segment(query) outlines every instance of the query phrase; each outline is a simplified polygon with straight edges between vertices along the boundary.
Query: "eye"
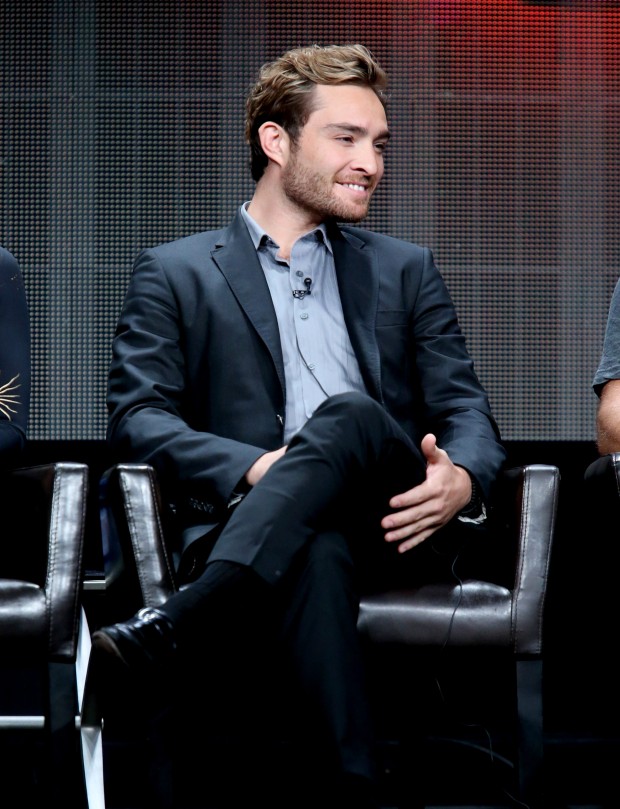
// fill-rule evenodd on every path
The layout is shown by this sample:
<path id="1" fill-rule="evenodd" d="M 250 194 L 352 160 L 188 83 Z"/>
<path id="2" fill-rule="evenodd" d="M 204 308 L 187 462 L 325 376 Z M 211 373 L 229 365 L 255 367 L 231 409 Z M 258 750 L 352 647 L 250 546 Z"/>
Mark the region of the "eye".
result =
<path id="1" fill-rule="evenodd" d="M 336 137 L 336 139 L 343 142 L 348 143 L 353 143 L 354 139 L 352 135 L 341 135 Z"/>
<path id="2" fill-rule="evenodd" d="M 378 153 L 383 154 L 385 151 L 387 147 L 387 142 L 379 142 L 374 144 L 375 148 L 375 149 Z"/>

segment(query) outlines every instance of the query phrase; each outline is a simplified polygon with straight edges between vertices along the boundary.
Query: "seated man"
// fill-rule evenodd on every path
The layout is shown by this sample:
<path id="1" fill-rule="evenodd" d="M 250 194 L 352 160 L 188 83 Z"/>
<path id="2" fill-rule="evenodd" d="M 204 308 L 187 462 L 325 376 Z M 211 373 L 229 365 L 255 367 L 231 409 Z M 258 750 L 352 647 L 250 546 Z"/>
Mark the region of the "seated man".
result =
<path id="1" fill-rule="evenodd" d="M 175 563 L 186 587 L 159 609 L 141 610 L 135 617 L 93 633 L 98 653 L 138 674 L 178 660 L 192 647 L 206 648 L 226 605 L 251 592 L 253 606 L 270 600 L 292 673 L 322 739 L 325 784 L 338 807 L 377 807 L 374 739 L 357 630 L 360 585 L 371 586 L 375 571 L 389 569 L 411 576 L 431 576 L 435 538 L 479 536 L 493 484 L 506 456 L 485 393 L 478 380 L 452 302 L 429 249 L 342 223 L 362 221 L 384 172 L 384 155 L 390 135 L 386 114 L 386 74 L 363 45 L 296 48 L 263 67 L 246 101 L 246 129 L 256 190 L 225 229 L 197 234 L 142 252 L 136 262 L 115 338 L 109 381 L 109 439 L 118 459 L 153 464 L 183 529 Z"/>
<path id="2" fill-rule="evenodd" d="M 609 310 L 601 358 L 593 382 L 593 388 L 599 399 L 596 423 L 596 438 L 598 451 L 602 455 L 614 452 L 620 451 L 620 282 L 615 288 Z"/>

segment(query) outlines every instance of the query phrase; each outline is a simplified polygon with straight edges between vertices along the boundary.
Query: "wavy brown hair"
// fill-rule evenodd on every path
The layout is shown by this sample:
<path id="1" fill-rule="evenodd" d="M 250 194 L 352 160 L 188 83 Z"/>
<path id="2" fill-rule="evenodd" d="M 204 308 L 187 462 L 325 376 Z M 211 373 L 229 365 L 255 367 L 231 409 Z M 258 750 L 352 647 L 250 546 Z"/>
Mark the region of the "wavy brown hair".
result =
<path id="1" fill-rule="evenodd" d="M 335 45 L 325 46 L 314 45 L 289 50 L 277 59 L 264 65 L 260 70 L 258 79 L 247 96 L 246 109 L 245 138 L 251 149 L 250 165 L 253 179 L 257 181 L 261 178 L 268 161 L 261 147 L 258 131 L 262 124 L 269 121 L 280 124 L 295 144 L 314 107 L 314 88 L 318 85 L 331 85 L 352 84 L 368 87 L 374 91 L 385 107 L 386 100 L 387 75 L 364 45 L 357 44 L 339 46 Z"/>

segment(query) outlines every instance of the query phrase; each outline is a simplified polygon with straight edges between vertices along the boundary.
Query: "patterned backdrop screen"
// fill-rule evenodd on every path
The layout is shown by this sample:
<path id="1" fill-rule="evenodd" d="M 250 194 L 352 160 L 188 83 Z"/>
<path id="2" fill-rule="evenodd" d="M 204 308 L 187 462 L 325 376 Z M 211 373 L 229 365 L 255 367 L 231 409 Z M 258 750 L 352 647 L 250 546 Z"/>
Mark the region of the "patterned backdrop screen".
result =
<path id="1" fill-rule="evenodd" d="M 24 275 L 31 314 L 33 379 L 30 431 L 31 439 L 102 439 L 106 430 L 105 386 L 112 337 L 135 256 L 140 249 L 200 230 L 224 225 L 253 190 L 243 132 L 243 98 L 260 65 L 293 45 L 364 42 L 390 73 L 389 119 L 393 133 L 383 183 L 365 226 L 431 247 L 454 299 L 479 376 L 486 387 L 505 440 L 592 440 L 597 399 L 590 386 L 600 355 L 608 306 L 620 269 L 620 7 L 610 2 L 519 2 L 515 0 L 286 0 L 160 0 L 114 2 L 101 0 L 4 0 L 0 12 L 1 243 L 17 256 Z"/>

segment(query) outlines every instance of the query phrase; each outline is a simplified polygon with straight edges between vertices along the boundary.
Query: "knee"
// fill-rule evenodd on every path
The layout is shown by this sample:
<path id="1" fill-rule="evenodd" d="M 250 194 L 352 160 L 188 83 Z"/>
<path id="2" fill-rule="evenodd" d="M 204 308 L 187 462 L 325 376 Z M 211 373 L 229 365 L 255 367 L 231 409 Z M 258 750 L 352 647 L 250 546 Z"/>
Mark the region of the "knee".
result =
<path id="1" fill-rule="evenodd" d="M 332 414 L 341 415 L 365 425 L 374 419 L 385 419 L 386 415 L 384 408 L 367 394 L 359 392 L 346 392 L 331 396 L 318 407 L 314 414 Z"/>
<path id="2" fill-rule="evenodd" d="M 369 396 L 358 392 L 347 392 L 329 397 L 317 408 L 313 415 L 291 441 L 288 448 L 293 448 L 296 444 L 311 443 L 316 451 L 320 450 L 326 453 L 334 463 L 339 457 L 365 466 L 380 455 L 386 441 L 404 435 L 396 423 L 381 405 Z"/>

